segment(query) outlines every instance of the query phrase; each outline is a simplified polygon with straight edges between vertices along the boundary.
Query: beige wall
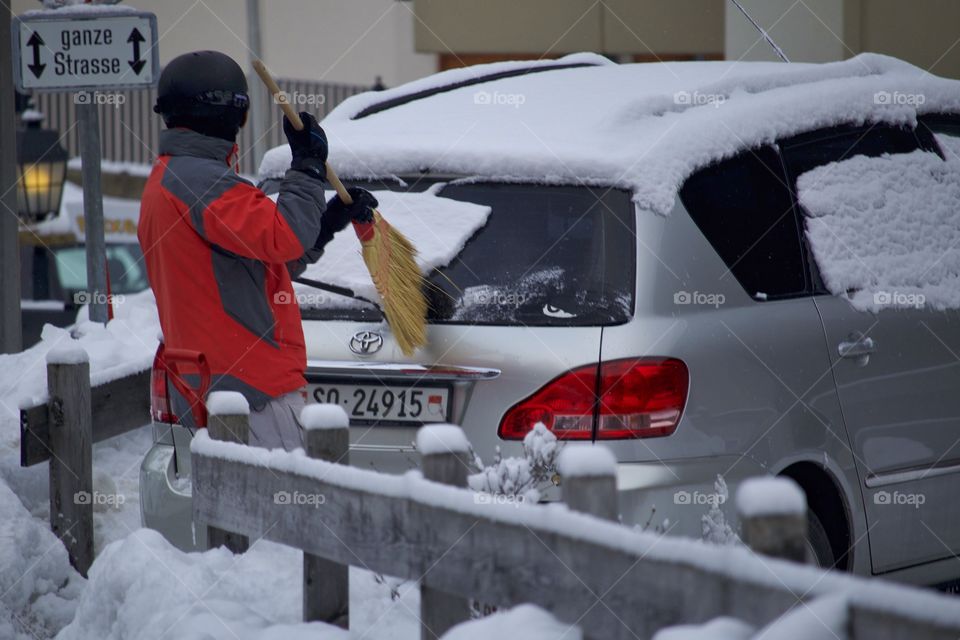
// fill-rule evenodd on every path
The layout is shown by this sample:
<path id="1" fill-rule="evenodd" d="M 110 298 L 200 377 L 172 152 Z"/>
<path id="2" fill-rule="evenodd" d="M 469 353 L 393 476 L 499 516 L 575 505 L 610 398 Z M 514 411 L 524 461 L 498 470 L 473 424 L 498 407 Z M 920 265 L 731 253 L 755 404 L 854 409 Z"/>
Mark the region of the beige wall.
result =
<path id="1" fill-rule="evenodd" d="M 847 0 L 859 16 L 859 50 L 880 52 L 902 58 L 935 74 L 949 77 L 960 78 L 960 3 L 955 0 L 913 0 L 909 2 L 901 0 Z"/>
<path id="2" fill-rule="evenodd" d="M 824 62 L 844 59 L 846 52 L 843 40 L 844 28 L 844 0 L 805 0 L 801 3 L 794 0 L 740 0 L 747 11 L 770 35 L 773 40 L 780 46 L 791 61 L 804 62 Z M 726 40 L 725 54 L 728 59 L 759 61 L 779 60 L 773 49 L 762 40 L 759 33 L 731 2 L 727 7 L 725 24 Z"/>
<path id="3" fill-rule="evenodd" d="M 683 53 L 688 54 L 714 54 L 723 52 L 723 0 L 606 0 L 603 4 L 591 0 L 415 0 L 413 6 L 420 20 L 414 25 L 417 51 L 444 53 L 519 53 L 558 54 L 582 51 L 592 51 L 615 54 Z"/>
<path id="4" fill-rule="evenodd" d="M 791 0 L 741 0 L 748 11 L 771 35 L 792 61 L 822 62 L 843 59 L 864 51 L 876 52 L 896 56 L 939 75 L 960 78 L 960 3 L 956 0 L 806 0 L 801 4 Z M 758 33 L 731 3 L 726 10 L 726 57 L 733 59 L 756 60 L 777 60 L 771 48 L 758 40 Z"/>
<path id="5" fill-rule="evenodd" d="M 268 66 L 279 76 L 371 85 L 378 74 L 390 87 L 432 73 L 436 68 L 436 56 L 416 54 L 413 49 L 413 17 L 410 4 L 391 0 L 261 0 L 261 14 L 263 54 Z M 242 0 L 129 0 L 124 4 L 156 13 L 161 36 L 160 47 L 161 64 L 184 52 L 205 48 L 223 51 L 246 66 L 247 52 L 246 1 Z M 38 0 L 13 0 L 14 14 L 40 7 Z"/>

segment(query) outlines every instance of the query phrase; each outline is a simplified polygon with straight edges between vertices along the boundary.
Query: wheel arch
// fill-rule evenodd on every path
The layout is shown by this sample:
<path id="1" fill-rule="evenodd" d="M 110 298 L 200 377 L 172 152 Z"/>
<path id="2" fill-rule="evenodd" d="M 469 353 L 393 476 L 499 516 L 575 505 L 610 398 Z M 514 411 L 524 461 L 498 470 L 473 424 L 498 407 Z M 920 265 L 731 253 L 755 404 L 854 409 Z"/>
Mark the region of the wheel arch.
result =
<path id="1" fill-rule="evenodd" d="M 849 571 L 853 568 L 852 529 L 852 516 L 849 504 L 839 484 L 829 470 L 818 464 L 807 461 L 800 461 L 787 466 L 778 475 L 792 478 L 803 490 L 807 499 L 808 507 L 817 515 L 827 532 L 831 547 L 837 560 L 836 568 L 843 571 Z"/>

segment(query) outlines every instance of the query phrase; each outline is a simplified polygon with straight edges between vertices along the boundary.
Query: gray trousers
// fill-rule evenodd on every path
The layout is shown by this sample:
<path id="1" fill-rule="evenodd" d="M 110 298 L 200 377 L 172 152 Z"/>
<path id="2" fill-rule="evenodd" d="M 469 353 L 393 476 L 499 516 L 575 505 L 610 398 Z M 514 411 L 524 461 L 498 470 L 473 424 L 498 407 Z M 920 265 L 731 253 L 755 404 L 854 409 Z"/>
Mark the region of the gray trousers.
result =
<path id="1" fill-rule="evenodd" d="M 251 411 L 249 417 L 250 436 L 249 445 L 272 449 L 284 449 L 288 451 L 304 447 L 304 440 L 299 418 L 301 411 L 305 405 L 305 390 L 298 390 L 270 400 L 260 411 Z"/>

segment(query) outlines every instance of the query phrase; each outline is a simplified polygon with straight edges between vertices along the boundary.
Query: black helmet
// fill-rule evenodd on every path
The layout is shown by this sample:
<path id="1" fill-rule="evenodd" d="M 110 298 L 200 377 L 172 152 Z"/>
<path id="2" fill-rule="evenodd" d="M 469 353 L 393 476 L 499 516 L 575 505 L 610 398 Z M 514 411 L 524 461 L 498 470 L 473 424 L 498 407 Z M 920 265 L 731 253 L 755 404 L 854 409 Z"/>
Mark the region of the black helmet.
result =
<path id="1" fill-rule="evenodd" d="M 158 86 L 158 95 L 154 111 L 162 116 L 167 126 L 190 126 L 191 121 L 216 121 L 239 130 L 250 104 L 246 77 L 240 66 L 228 56 L 216 51 L 198 51 L 181 55 L 170 61 L 162 71 Z"/>

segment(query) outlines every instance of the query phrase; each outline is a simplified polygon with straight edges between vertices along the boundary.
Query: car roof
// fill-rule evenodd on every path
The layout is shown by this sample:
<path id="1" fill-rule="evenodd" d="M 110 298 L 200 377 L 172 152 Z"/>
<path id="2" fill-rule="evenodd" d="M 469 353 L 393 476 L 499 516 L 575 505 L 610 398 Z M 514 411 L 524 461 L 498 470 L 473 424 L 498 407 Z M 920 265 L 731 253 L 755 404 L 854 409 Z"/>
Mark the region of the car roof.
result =
<path id="1" fill-rule="evenodd" d="M 841 62 L 822 64 L 715 61 L 617 64 L 595 54 L 576 54 L 552 61 L 496 63 L 443 72 L 385 91 L 364 93 L 345 100 L 323 120 L 331 146 L 330 161 L 345 178 L 370 179 L 427 172 L 477 176 L 500 181 L 541 182 L 545 184 L 585 184 L 630 189 L 640 205 L 666 215 L 673 207 L 678 187 L 694 170 L 733 154 L 809 130 L 846 123 L 884 122 L 910 125 L 923 113 L 960 112 L 960 82 L 937 77 L 896 58 L 866 53 Z M 287 145 L 269 151 L 261 166 L 261 177 L 276 177 L 290 164 Z"/>

